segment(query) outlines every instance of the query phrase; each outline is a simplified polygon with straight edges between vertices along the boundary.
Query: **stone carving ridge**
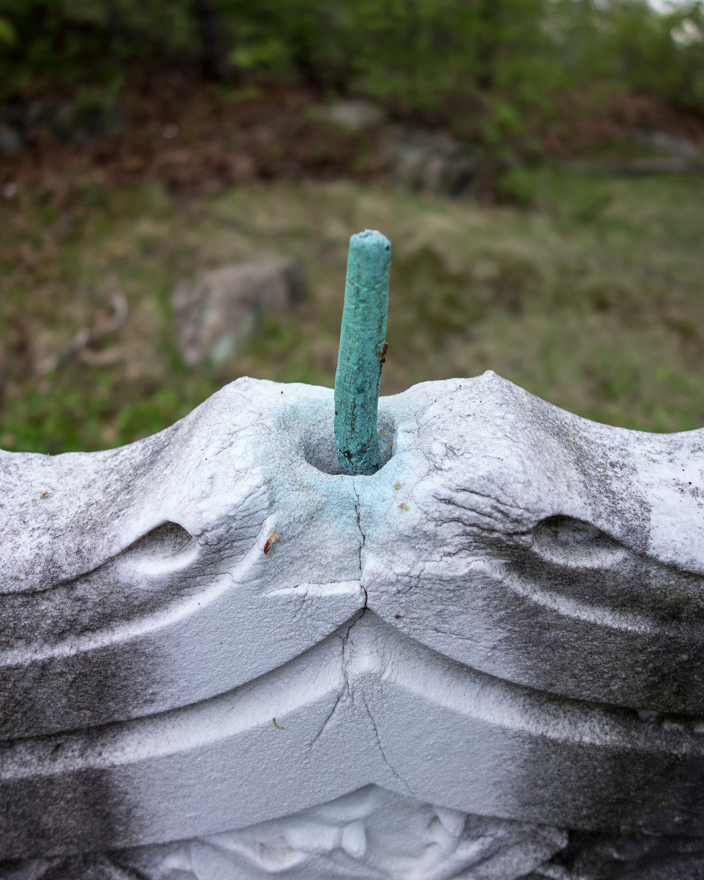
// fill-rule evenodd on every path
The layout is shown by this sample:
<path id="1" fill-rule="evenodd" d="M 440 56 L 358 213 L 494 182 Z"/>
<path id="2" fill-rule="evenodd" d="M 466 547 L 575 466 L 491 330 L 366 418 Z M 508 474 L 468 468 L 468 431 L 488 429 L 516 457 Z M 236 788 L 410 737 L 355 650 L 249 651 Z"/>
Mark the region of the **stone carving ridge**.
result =
<path id="1" fill-rule="evenodd" d="M 593 841 L 647 835 L 686 842 L 657 850 L 673 863 L 699 858 L 696 840 L 704 836 L 704 590 L 704 431 L 655 436 L 596 424 L 568 414 L 489 373 L 479 378 L 425 383 L 379 403 L 381 469 L 373 476 L 341 476 L 335 454 L 331 390 L 239 379 L 168 430 L 120 450 L 54 457 L 0 453 L 3 534 L 0 594 L 0 797 L 13 808 L 0 816 L 0 854 L 22 880 L 37 880 L 104 860 L 106 875 L 209 880 L 266 876 L 427 878 L 544 876 L 605 878 Z M 418 840 L 416 862 L 402 861 Z M 410 838 L 395 829 L 402 815 Z"/>

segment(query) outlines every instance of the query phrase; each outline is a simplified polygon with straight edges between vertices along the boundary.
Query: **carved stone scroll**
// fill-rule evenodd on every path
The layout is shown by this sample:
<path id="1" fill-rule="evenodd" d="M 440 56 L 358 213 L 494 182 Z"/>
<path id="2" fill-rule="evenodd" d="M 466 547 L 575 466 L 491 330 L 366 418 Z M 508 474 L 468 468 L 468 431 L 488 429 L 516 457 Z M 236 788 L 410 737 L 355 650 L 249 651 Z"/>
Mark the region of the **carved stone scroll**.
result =
<path id="1" fill-rule="evenodd" d="M 0 740 L 0 879 L 147 878 L 151 880 L 246 880 L 263 877 L 421 880 L 538 878 L 704 878 L 704 431 L 657 436 L 600 425 L 564 412 L 489 372 L 478 378 L 425 383 L 379 402 L 380 470 L 372 476 L 342 476 L 337 463 L 332 390 L 243 379 L 225 388 L 172 428 L 129 446 L 107 452 L 54 456 L 0 453 Z"/>

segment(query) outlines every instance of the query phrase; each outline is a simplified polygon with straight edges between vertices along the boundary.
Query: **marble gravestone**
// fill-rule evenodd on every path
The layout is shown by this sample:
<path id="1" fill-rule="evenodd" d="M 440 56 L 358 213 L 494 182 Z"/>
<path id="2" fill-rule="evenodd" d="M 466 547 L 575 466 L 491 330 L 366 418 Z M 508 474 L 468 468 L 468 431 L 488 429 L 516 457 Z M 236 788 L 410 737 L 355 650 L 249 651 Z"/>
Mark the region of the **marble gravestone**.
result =
<path id="1" fill-rule="evenodd" d="M 560 411 L 495 376 L 429 383 L 379 403 L 379 382 L 385 355 L 391 243 L 375 230 L 351 236 L 335 390 L 243 380 L 233 383 L 168 431 L 112 452 L 56 456 L 1 454 L 2 614 L 0 653 L 0 880 L 252 880 L 273 875 L 292 880 L 470 880 L 704 877 L 702 775 L 704 754 L 701 469 L 703 431 L 663 438 L 601 426 Z"/>
<path id="2" fill-rule="evenodd" d="M 489 372 L 478 378 L 425 383 L 379 401 L 378 432 L 382 467 L 372 476 L 341 475 L 335 451 L 332 390 L 243 379 L 227 386 L 173 427 L 119 450 L 54 456 L 1 452 L 0 735 L 0 878 L 6 880 L 196 880 L 390 878 L 394 880 L 704 878 L 704 431 L 656 436 L 597 424 L 560 410 Z"/>

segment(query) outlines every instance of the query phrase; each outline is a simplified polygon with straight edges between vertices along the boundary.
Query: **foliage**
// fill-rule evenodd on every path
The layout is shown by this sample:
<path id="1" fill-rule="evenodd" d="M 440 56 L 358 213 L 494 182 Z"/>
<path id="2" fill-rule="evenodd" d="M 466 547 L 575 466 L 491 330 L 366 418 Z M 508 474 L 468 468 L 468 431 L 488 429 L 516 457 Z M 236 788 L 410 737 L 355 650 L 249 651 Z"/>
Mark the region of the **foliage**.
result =
<path id="1" fill-rule="evenodd" d="M 193 51 L 194 44 L 189 11 L 189 0 L 0 0 L 0 99 L 88 84 L 119 89 L 126 77 L 126 71 L 132 63 L 156 56 L 176 57 L 181 52 Z"/>
<path id="2" fill-rule="evenodd" d="M 304 76 L 329 92 L 370 93 L 404 111 L 431 112 L 458 98 L 465 99 L 465 112 L 484 108 L 487 122 L 497 130 L 517 125 L 524 102 L 548 103 L 551 89 L 601 80 L 623 88 L 655 94 L 704 110 L 704 14 L 701 0 L 658 13 L 644 0 L 0 0 L 0 80 L 5 98 L 52 85 L 101 84 L 119 88 L 129 68 L 165 60 L 172 64 L 192 64 L 208 50 L 202 27 L 203 16 L 209 19 L 232 72 Z M 225 67 L 210 66 L 210 73 L 226 75 Z"/>
<path id="3" fill-rule="evenodd" d="M 667 13 L 658 12 L 645 0 L 555 0 L 550 5 L 547 25 L 554 43 L 562 49 L 562 75 L 569 84 L 579 84 L 590 78 L 610 83 L 615 87 L 661 96 L 683 105 L 704 109 L 704 11 L 701 2 L 691 2 L 673 6 Z"/>

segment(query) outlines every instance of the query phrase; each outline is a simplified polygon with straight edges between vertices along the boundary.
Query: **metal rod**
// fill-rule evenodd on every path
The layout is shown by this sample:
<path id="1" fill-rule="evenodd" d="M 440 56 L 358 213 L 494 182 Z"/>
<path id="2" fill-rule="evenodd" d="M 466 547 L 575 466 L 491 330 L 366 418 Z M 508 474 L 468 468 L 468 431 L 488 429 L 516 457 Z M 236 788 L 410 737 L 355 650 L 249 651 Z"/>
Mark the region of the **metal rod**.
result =
<path id="1" fill-rule="evenodd" d="M 378 231 L 366 230 L 350 237 L 345 294 L 335 386 L 335 417 L 334 422 L 338 461 L 343 475 L 372 475 L 381 467 L 377 428 L 377 417 L 380 377 L 386 349 L 385 337 L 386 333 L 391 245 L 388 239 Z"/>

